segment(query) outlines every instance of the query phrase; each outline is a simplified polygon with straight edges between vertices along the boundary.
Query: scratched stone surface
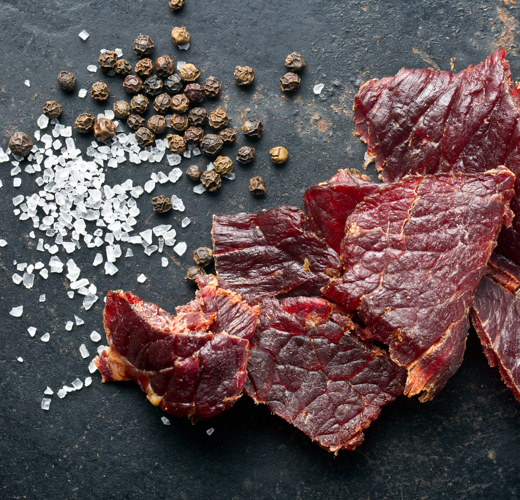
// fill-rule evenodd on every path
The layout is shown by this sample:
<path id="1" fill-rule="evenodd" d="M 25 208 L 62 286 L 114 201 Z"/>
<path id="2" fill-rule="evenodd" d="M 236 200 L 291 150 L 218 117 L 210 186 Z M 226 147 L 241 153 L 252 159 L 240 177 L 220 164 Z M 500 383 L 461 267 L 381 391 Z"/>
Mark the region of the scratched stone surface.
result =
<path id="1" fill-rule="evenodd" d="M 0 40 L 2 44 L 0 87 L 0 147 L 5 150 L 11 133 L 18 129 L 33 134 L 44 102 L 56 98 L 64 107 L 62 123 L 69 126 L 80 112 L 100 113 L 124 97 L 120 79 L 86 71 L 89 64 L 95 64 L 100 50 L 120 48 L 133 65 L 137 60 L 130 46 L 139 33 L 150 34 L 156 45 L 154 57 L 169 53 L 176 61 L 192 62 L 207 76 L 218 76 L 224 89 L 218 101 L 208 101 L 207 108 L 225 107 L 237 132 L 237 143 L 226 150 L 232 158 L 243 144 L 255 145 L 256 161 L 246 166 L 235 164 L 236 181 L 225 180 L 217 194 L 194 195 L 192 183 L 184 175 L 177 183 L 160 185 L 137 200 L 141 213 L 136 226 L 138 232 L 162 223 L 172 225 L 189 248 L 182 258 L 166 247 L 169 266 L 162 269 L 158 252 L 149 257 L 135 244 L 133 258 L 117 260 L 118 273 L 109 277 L 91 264 L 96 251 L 83 247 L 71 254 L 57 253 L 64 262 L 72 256 L 101 298 L 110 289 L 130 290 L 169 311 L 193 298 L 194 290 L 183 278 L 196 246 L 210 244 L 213 213 L 257 212 L 285 204 L 303 208 L 302 194 L 311 185 L 328 179 L 340 168 L 362 168 L 365 147 L 353 133 L 353 98 L 363 80 L 395 75 L 402 67 L 433 68 L 456 72 L 482 61 L 501 44 L 506 47 L 514 81 L 520 78 L 519 40 L 520 4 L 512 0 L 403 2 L 300 0 L 206 0 L 187 0 L 183 11 L 171 13 L 167 1 L 3 0 L 0 4 Z M 99 374 L 92 374 L 92 385 L 58 399 L 57 389 L 90 375 L 87 367 L 99 344 L 88 339 L 92 329 L 102 333 L 102 299 L 86 312 L 78 298 L 68 299 L 69 283 L 64 273 L 37 280 L 31 290 L 12 282 L 13 261 L 33 263 L 51 257 L 35 251 L 37 239 L 30 239 L 31 223 L 17 220 L 11 198 L 36 192 L 35 176 L 21 172 L 22 186 L 14 188 L 10 163 L 0 163 L 0 237 L 9 243 L 0 249 L 2 284 L 0 291 L 0 393 L 0 499 L 127 499 L 198 498 L 306 499 L 343 498 L 362 499 L 519 498 L 520 407 L 496 370 L 489 367 L 475 332 L 471 330 L 463 366 L 434 400 L 426 404 L 403 397 L 386 406 L 380 418 L 367 430 L 365 441 L 356 451 L 342 451 L 336 456 L 318 447 L 297 429 L 244 396 L 231 410 L 193 426 L 188 420 L 170 417 L 169 427 L 161 422 L 162 411 L 144 402 L 141 392 L 134 384 L 101 384 Z M 78 77 L 77 91 L 99 80 L 107 82 L 112 93 L 106 105 L 61 92 L 55 81 L 60 70 L 72 70 Z M 298 50 L 307 61 L 298 93 L 283 96 L 278 85 L 286 54 Z M 165 163 L 122 164 L 118 169 L 105 168 L 108 183 L 118 183 L 130 178 L 142 186 L 152 172 L 171 170 Z M 150 199 L 157 194 L 176 194 L 185 202 L 186 212 L 152 213 Z M 238 129 L 247 116 L 260 118 L 266 127 L 261 141 L 246 140 Z M 231 76 L 236 65 L 252 65 L 257 75 L 252 88 L 236 87 Z M 172 26 L 187 26 L 192 38 L 189 51 L 179 51 L 169 39 Z M 269 149 L 280 144 L 289 150 L 290 160 L 282 167 L 269 163 Z M 252 197 L 247 188 L 250 177 L 262 175 L 268 191 L 264 197 Z M 47 385 L 54 390 L 49 412 L 39 408 Z M 209 159 L 199 157 L 181 162 L 183 172 L 193 162 L 205 167 Z M 68 332 L 64 325 L 77 315 L 86 322 Z M 91 139 L 73 134 L 76 144 L 84 153 Z M 24 304 L 21 318 L 8 315 L 12 307 Z M 78 349 L 84 342 L 91 356 L 83 360 Z M 39 328 L 34 339 L 26 333 L 29 325 Z M 48 344 L 38 340 L 45 331 L 52 335 Z M 324 83 L 320 96 L 313 93 L 313 85 Z M 86 42 L 77 37 L 84 28 L 90 35 Z M 141 272 L 149 278 L 142 285 L 135 280 Z M 180 227 L 185 215 L 193 220 L 187 228 Z M 372 166 L 366 173 L 377 180 Z M 37 298 L 44 293 L 47 300 L 41 304 Z"/>

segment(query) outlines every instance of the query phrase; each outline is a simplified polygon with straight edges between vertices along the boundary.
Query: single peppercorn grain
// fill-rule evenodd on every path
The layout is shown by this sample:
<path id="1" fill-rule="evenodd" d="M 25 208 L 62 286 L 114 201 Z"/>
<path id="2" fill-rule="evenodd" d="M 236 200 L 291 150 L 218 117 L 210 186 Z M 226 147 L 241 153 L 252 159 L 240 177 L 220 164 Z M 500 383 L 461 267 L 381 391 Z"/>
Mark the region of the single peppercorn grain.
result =
<path id="1" fill-rule="evenodd" d="M 170 124 L 173 129 L 178 132 L 184 132 L 189 126 L 189 121 L 187 116 L 175 113 L 173 115 L 172 113 L 170 120 Z"/>
<path id="2" fill-rule="evenodd" d="M 163 77 L 167 77 L 173 74 L 175 70 L 174 60 L 169 55 L 165 55 L 158 58 L 155 63 L 155 69 L 158 74 Z"/>
<path id="3" fill-rule="evenodd" d="M 207 191 L 212 192 L 216 191 L 221 185 L 221 178 L 219 174 L 213 170 L 209 170 L 202 173 L 200 179 L 203 186 Z"/>
<path id="4" fill-rule="evenodd" d="M 177 113 L 185 113 L 188 111 L 189 105 L 189 101 L 185 95 L 183 94 L 177 94 L 172 97 L 170 106 L 173 111 Z"/>
<path id="5" fill-rule="evenodd" d="M 184 0 L 169 0 L 169 4 L 170 8 L 172 11 L 176 11 L 180 10 L 183 6 L 184 4 Z"/>
<path id="6" fill-rule="evenodd" d="M 171 99 L 168 94 L 164 93 L 162 93 L 155 98 L 153 103 L 153 107 L 156 112 L 160 114 L 166 114 L 170 109 L 171 103 Z"/>
<path id="7" fill-rule="evenodd" d="M 62 111 L 62 106 L 56 101 L 48 101 L 44 104 L 43 109 L 43 114 L 49 118 L 52 119 L 56 119 L 61 115 Z"/>
<path id="8" fill-rule="evenodd" d="M 166 79 L 164 83 L 165 88 L 169 93 L 174 94 L 178 94 L 182 93 L 184 88 L 184 84 L 181 78 L 178 74 L 173 74 Z"/>
<path id="9" fill-rule="evenodd" d="M 151 75 L 145 80 L 143 84 L 143 88 L 144 92 L 152 96 L 157 96 L 162 92 L 163 88 L 163 84 L 162 80 L 155 75 Z"/>
<path id="10" fill-rule="evenodd" d="M 280 78 L 280 87 L 282 91 L 295 91 L 299 88 L 301 80 L 300 76 L 293 72 L 288 72 Z"/>
<path id="11" fill-rule="evenodd" d="M 204 87 L 196 83 L 190 83 L 185 88 L 184 93 L 191 103 L 195 104 L 199 104 L 204 100 L 205 96 L 205 92 Z"/>
<path id="12" fill-rule="evenodd" d="M 265 194 L 266 190 L 263 179 L 261 177 L 257 176 L 250 179 L 249 188 L 250 192 L 255 195 L 261 195 Z"/>
<path id="13" fill-rule="evenodd" d="M 140 35 L 133 41 L 133 49 L 137 56 L 141 58 L 152 53 L 154 49 L 154 43 L 149 36 L 145 35 Z"/>
<path id="14" fill-rule="evenodd" d="M 181 46 L 186 44 L 190 42 L 190 35 L 186 27 L 174 27 L 171 33 L 171 38 L 174 44 L 178 46 Z"/>
<path id="15" fill-rule="evenodd" d="M 131 129 L 136 130 L 140 128 L 145 126 L 146 122 L 145 118 L 140 115 L 136 114 L 130 114 L 127 120 L 127 124 Z"/>
<path id="16" fill-rule="evenodd" d="M 229 157 L 225 156 L 218 156 L 213 162 L 214 168 L 217 173 L 222 176 L 227 175 L 231 173 L 233 169 L 233 162 Z"/>
<path id="17" fill-rule="evenodd" d="M 186 174 L 188 178 L 194 181 L 198 181 L 200 179 L 202 172 L 199 166 L 197 165 L 190 165 L 186 171 Z"/>
<path id="18" fill-rule="evenodd" d="M 146 147 L 154 145 L 155 138 L 154 134 L 148 128 L 144 127 L 140 127 L 140 128 L 136 130 L 135 134 L 134 134 L 138 144 L 142 147 Z"/>
<path id="19" fill-rule="evenodd" d="M 186 143 L 191 145 L 196 144 L 200 142 L 204 136 L 204 132 L 202 128 L 196 127 L 191 126 L 185 131 L 184 136 Z"/>
<path id="20" fill-rule="evenodd" d="M 231 144 L 235 141 L 236 137 L 236 131 L 232 128 L 225 128 L 219 132 L 219 134 L 225 144 Z"/>
<path id="21" fill-rule="evenodd" d="M 125 101 L 118 101 L 113 104 L 113 111 L 116 119 L 126 119 L 130 116 L 131 112 L 131 108 L 129 103 Z"/>
<path id="22" fill-rule="evenodd" d="M 223 109 L 217 108 L 209 114 L 208 121 L 209 125 L 214 129 L 219 130 L 225 128 L 229 122 L 229 118 L 227 114 Z"/>
<path id="23" fill-rule="evenodd" d="M 222 150 L 223 144 L 222 138 L 218 135 L 213 134 L 209 134 L 204 136 L 200 144 L 200 148 L 203 153 L 209 156 L 217 156 L 220 152 Z"/>
<path id="24" fill-rule="evenodd" d="M 76 119 L 74 123 L 74 127 L 78 132 L 83 134 L 90 133 L 94 128 L 95 122 L 95 118 L 92 114 L 88 113 L 81 113 Z"/>
<path id="25" fill-rule="evenodd" d="M 172 203 L 170 198 L 164 195 L 158 195 L 160 196 L 153 197 L 151 201 L 153 207 L 153 211 L 160 213 L 165 213 L 172 209 Z"/>
<path id="26" fill-rule="evenodd" d="M 118 59 L 116 52 L 112 51 L 107 51 L 100 54 L 98 58 L 98 65 L 100 69 L 104 72 L 108 72 L 115 69 Z"/>
<path id="27" fill-rule="evenodd" d="M 193 255 L 193 259 L 196 265 L 202 267 L 206 267 L 213 262 L 213 252 L 210 248 L 206 247 L 199 247 L 194 251 Z"/>
<path id="28" fill-rule="evenodd" d="M 147 110 L 149 106 L 149 101 L 146 96 L 142 94 L 138 94 L 132 98 L 130 103 L 131 109 L 133 113 L 144 114 Z"/>
<path id="29" fill-rule="evenodd" d="M 184 82 L 190 83 L 194 82 L 200 77 L 200 72 L 193 64 L 189 63 L 182 66 L 179 70 L 179 75 Z"/>
<path id="30" fill-rule="evenodd" d="M 153 63 L 151 59 L 147 58 L 143 58 L 136 63 L 135 69 L 135 73 L 141 77 L 145 78 L 150 76 L 152 74 L 153 70 Z"/>
<path id="31" fill-rule="evenodd" d="M 245 86 L 249 85 L 254 81 L 255 77 L 255 72 L 251 67 L 247 66 L 242 67 L 240 66 L 235 66 L 234 77 L 236 83 L 241 86 Z"/>
<path id="32" fill-rule="evenodd" d="M 282 164 L 286 162 L 288 159 L 288 152 L 286 148 L 282 147 L 275 147 L 270 150 L 271 159 L 272 163 L 278 164 Z"/>
<path id="33" fill-rule="evenodd" d="M 186 150 L 186 143 L 183 137 L 179 135 L 175 134 L 170 134 L 165 138 L 167 139 L 170 151 L 176 154 L 183 154 Z"/>
<path id="34" fill-rule="evenodd" d="M 136 75 L 129 75 L 124 78 L 123 84 L 123 88 L 127 93 L 132 94 L 138 94 L 143 88 L 143 83 L 140 77 Z"/>
<path id="35" fill-rule="evenodd" d="M 76 78 L 74 74 L 68 71 L 61 71 L 58 76 L 58 83 L 60 87 L 64 90 L 69 92 L 74 91 L 76 84 Z"/>
<path id="36" fill-rule="evenodd" d="M 167 125 L 165 117 L 161 115 L 154 115 L 149 118 L 147 122 L 147 126 L 155 135 L 159 135 L 164 133 L 167 129 Z"/>
<path id="37" fill-rule="evenodd" d="M 115 70 L 117 74 L 121 76 L 126 76 L 132 73 L 132 67 L 130 63 L 125 59 L 119 59 L 116 64 L 115 66 Z"/>
<path id="38" fill-rule="evenodd" d="M 304 59 L 299 53 L 293 52 L 287 56 L 285 61 L 285 65 L 288 70 L 292 72 L 298 72 L 304 69 L 306 64 Z"/>
<path id="39" fill-rule="evenodd" d="M 207 97 L 214 98 L 218 96 L 220 94 L 221 90 L 221 85 L 219 81 L 216 77 L 212 76 L 210 76 L 205 80 L 204 85 L 205 92 Z"/>
<path id="40" fill-rule="evenodd" d="M 22 132 L 15 132 L 11 137 L 9 143 L 9 148 L 13 154 L 19 157 L 25 157 L 29 155 L 33 147 L 33 143 L 30 137 L 26 133 Z"/>
<path id="41" fill-rule="evenodd" d="M 200 107 L 196 107 L 191 109 L 188 116 L 189 121 L 192 125 L 197 126 L 203 126 L 207 122 L 208 118 L 208 114 L 205 108 Z"/>
<path id="42" fill-rule="evenodd" d="M 105 118 L 101 118 L 95 122 L 94 129 L 94 135 L 96 139 L 102 142 L 106 142 L 114 137 L 116 132 L 116 126 L 112 120 Z"/>
<path id="43" fill-rule="evenodd" d="M 264 129 L 263 125 L 259 120 L 255 119 L 251 119 L 246 121 L 242 127 L 243 132 L 247 137 L 256 138 L 260 138 L 262 135 Z"/>
<path id="44" fill-rule="evenodd" d="M 237 161 L 243 164 L 247 164 L 254 160 L 255 156 L 255 149 L 251 147 L 247 146 L 243 146 L 238 150 L 237 155 Z"/>
<path id="45" fill-rule="evenodd" d="M 96 100 L 100 101 L 104 101 L 108 98 L 109 94 L 109 90 L 107 85 L 103 82 L 98 81 L 93 84 L 91 88 L 91 96 Z"/>
<path id="46" fill-rule="evenodd" d="M 198 266 L 193 266 L 188 269 L 188 270 L 185 277 L 185 280 L 194 285 L 197 285 L 197 279 L 196 281 L 197 276 L 202 275 L 206 275 L 206 274 L 205 270 Z"/>

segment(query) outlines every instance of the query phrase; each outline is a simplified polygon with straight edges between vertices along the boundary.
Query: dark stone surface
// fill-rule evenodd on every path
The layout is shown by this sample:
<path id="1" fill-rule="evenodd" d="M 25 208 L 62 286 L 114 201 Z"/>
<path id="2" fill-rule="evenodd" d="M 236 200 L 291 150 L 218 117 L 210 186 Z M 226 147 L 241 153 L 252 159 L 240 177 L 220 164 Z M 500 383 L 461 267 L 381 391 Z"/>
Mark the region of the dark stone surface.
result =
<path id="1" fill-rule="evenodd" d="M 222 98 L 205 102 L 209 110 L 223 105 L 237 131 L 246 117 L 259 117 L 266 127 L 261 141 L 248 141 L 239 131 L 237 143 L 226 150 L 233 158 L 240 145 L 255 144 L 257 160 L 246 166 L 235 164 L 236 181 L 225 181 L 217 194 L 198 196 L 191 192 L 193 184 L 185 176 L 175 185 L 165 184 L 138 199 L 141 215 L 136 229 L 142 230 L 162 222 L 172 223 L 188 244 L 188 252 L 180 259 L 168 248 L 171 265 L 164 271 L 158 253 L 149 258 L 134 246 L 135 258 L 118 260 L 119 273 L 109 278 L 91 264 L 96 251 L 83 248 L 72 255 L 86 277 L 96 284 L 100 295 L 113 288 L 129 289 L 169 311 L 193 297 L 193 290 L 183 279 L 197 245 L 210 245 L 211 214 L 232 211 L 256 211 L 286 203 L 302 206 L 301 195 L 305 187 L 328 178 L 340 167 L 361 168 L 365 148 L 353 135 L 352 104 L 357 87 L 366 79 L 393 75 L 402 67 L 438 67 L 457 71 L 483 60 L 501 42 L 508 48 L 514 78 L 520 76 L 516 36 L 520 11 L 515 1 L 392 1 L 228 0 L 187 1 L 184 10 L 172 14 L 167 1 L 3 0 L 0 4 L 1 75 L 0 80 L 0 147 L 6 148 L 10 134 L 18 129 L 33 134 L 45 100 L 56 99 L 65 107 L 61 121 L 69 126 L 80 112 L 98 113 L 122 97 L 121 78 L 86 72 L 87 64 L 96 64 L 99 49 L 120 47 L 133 65 L 137 60 L 130 47 L 138 34 L 149 34 L 156 43 L 154 58 L 167 53 L 175 59 L 194 63 L 204 74 L 222 79 Z M 93 355 L 95 346 L 88 337 L 93 328 L 102 333 L 102 299 L 89 312 L 82 311 L 80 298 L 67 299 L 68 279 L 55 273 L 46 281 L 38 277 L 32 290 L 12 284 L 13 262 L 48 262 L 49 256 L 36 252 L 29 221 L 20 222 L 13 214 L 12 197 L 35 192 L 34 176 L 22 173 L 22 188 L 12 188 L 11 165 L 1 164 L 0 236 L 9 242 L 1 249 L 0 332 L 0 499 L 60 499 L 259 498 L 351 498 L 355 499 L 518 498 L 519 490 L 520 408 L 494 368 L 489 368 L 474 331 L 470 335 L 466 357 L 460 370 L 432 402 L 425 404 L 403 397 L 384 408 L 381 416 L 366 432 L 366 441 L 358 450 L 334 456 L 319 448 L 299 431 L 245 397 L 230 411 L 192 426 L 187 419 L 170 418 L 171 426 L 161 424 L 162 411 L 150 405 L 135 384 L 101 384 L 97 373 L 91 386 L 60 399 L 54 394 L 48 413 L 39 408 L 47 384 L 55 390 L 87 375 L 88 360 L 82 360 L 77 347 L 84 342 Z M 59 71 L 66 69 L 77 73 L 78 90 L 102 79 L 112 90 L 107 106 L 63 92 L 55 83 Z M 301 51 L 307 62 L 299 92 L 284 97 L 278 87 L 286 54 Z M 106 169 L 109 184 L 131 178 L 142 185 L 153 171 L 170 171 L 164 164 L 123 164 L 118 170 Z M 186 213 L 153 214 L 150 197 L 175 193 L 185 201 Z M 237 88 L 233 82 L 234 65 L 250 65 L 257 71 L 252 88 Z M 172 26 L 187 26 L 193 42 L 188 52 L 179 51 L 169 39 Z M 275 145 L 287 146 L 291 160 L 281 167 L 270 164 L 268 151 Z M 268 194 L 257 199 L 247 189 L 250 176 L 262 175 Z M 86 323 L 67 332 L 64 325 L 77 313 Z M 9 317 L 8 311 L 19 303 L 25 306 L 23 318 Z M 84 151 L 91 140 L 74 134 L 77 145 Z M 326 86 L 321 96 L 313 95 L 311 87 L 322 81 Z M 179 221 L 187 214 L 193 223 L 182 231 Z M 38 338 L 48 330 L 52 340 L 44 345 Z M 141 271 L 149 277 L 142 286 L 135 281 Z M 91 34 L 85 43 L 77 35 L 84 28 Z M 29 338 L 26 328 L 37 326 L 37 337 Z M 38 303 L 39 294 L 46 293 L 48 302 Z M 206 159 L 198 156 L 196 163 L 206 165 Z M 182 169 L 195 162 L 183 160 Z"/>

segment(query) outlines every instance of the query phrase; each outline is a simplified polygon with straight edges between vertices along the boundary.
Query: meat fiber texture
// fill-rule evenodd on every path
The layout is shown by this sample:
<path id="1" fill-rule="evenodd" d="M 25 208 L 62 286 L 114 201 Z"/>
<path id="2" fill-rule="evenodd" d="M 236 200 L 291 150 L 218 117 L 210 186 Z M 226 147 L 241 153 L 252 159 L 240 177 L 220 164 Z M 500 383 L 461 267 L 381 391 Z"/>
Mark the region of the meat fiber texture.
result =
<path id="1" fill-rule="evenodd" d="M 327 450 L 336 452 L 340 449 L 354 449 L 364 441 L 363 431 L 379 416 L 382 406 L 394 400 L 402 393 L 406 371 L 395 365 L 384 351 L 360 340 L 349 332 L 354 326 L 349 316 L 335 312 L 331 303 L 321 298 L 296 297 L 279 300 L 271 298 L 263 299 L 260 304 L 262 311 L 256 331 L 251 341 L 253 347 L 248 365 L 248 377 L 244 391 L 258 403 L 265 403 L 273 412 L 294 425 Z"/>
<path id="2" fill-rule="evenodd" d="M 505 60 L 506 50 L 500 47 L 482 63 L 454 75 L 448 72 L 425 69 L 403 69 L 396 76 L 365 82 L 354 100 L 356 131 L 367 144 L 367 152 L 373 158 L 385 181 L 396 181 L 408 174 L 431 174 L 443 172 L 479 173 L 504 165 L 516 175 L 515 195 L 511 203 L 512 212 L 517 214 L 510 228 L 502 231 L 498 241 L 498 250 L 520 265 L 520 121 L 518 89 L 512 87 L 509 63 Z"/>
<path id="3" fill-rule="evenodd" d="M 201 280 L 200 289 L 195 300 L 179 308 L 175 317 L 154 304 L 145 302 L 130 292 L 114 291 L 108 292 L 104 313 L 104 325 L 109 346 L 94 362 L 102 375 L 103 382 L 129 380 L 137 382 L 151 403 L 174 415 L 206 418 L 216 415 L 232 406 L 241 395 L 246 376 L 246 367 L 249 356 L 249 339 L 254 333 L 259 312 L 257 307 L 250 307 L 236 293 L 219 288 L 215 277 L 209 276 Z"/>
<path id="4" fill-rule="evenodd" d="M 283 206 L 278 208 L 264 211 L 257 214 L 241 213 L 218 215 L 214 216 L 212 234 L 215 263 L 219 279 L 223 279 L 231 289 L 239 293 L 252 303 L 263 297 L 270 297 L 289 292 L 294 295 L 319 295 L 321 289 L 331 277 L 338 277 L 342 269 L 338 254 L 312 232 L 305 229 L 305 216 L 297 207 Z"/>
<path id="5" fill-rule="evenodd" d="M 372 333 L 372 338 L 383 342 L 389 346 L 391 359 L 409 371 L 404 393 L 410 396 L 422 393 L 420 401 L 430 400 L 456 371 L 462 360 L 468 328 L 468 313 L 477 286 L 496 243 L 496 239 L 503 223 L 510 225 L 512 216 L 508 206 L 513 193 L 514 175 L 506 168 L 500 167 L 482 174 L 439 174 L 428 176 L 408 176 L 398 182 L 385 185 L 361 202 L 347 220 L 345 237 L 340 248 L 345 271 L 341 278 L 330 281 L 323 291 L 324 296 L 352 310 L 359 310 L 359 316 Z"/>

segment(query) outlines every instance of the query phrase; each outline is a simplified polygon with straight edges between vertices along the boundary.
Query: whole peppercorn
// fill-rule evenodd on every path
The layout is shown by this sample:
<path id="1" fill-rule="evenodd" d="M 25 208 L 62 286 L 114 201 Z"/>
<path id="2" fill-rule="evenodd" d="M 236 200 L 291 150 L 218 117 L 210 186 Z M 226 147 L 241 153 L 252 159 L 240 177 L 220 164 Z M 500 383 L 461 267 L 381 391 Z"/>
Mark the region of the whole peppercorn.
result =
<path id="1" fill-rule="evenodd" d="M 200 179 L 202 172 L 199 166 L 197 165 L 190 165 L 186 171 L 186 173 L 187 177 L 194 181 L 198 181 Z"/>
<path id="2" fill-rule="evenodd" d="M 281 164 L 285 163 L 288 159 L 288 152 L 286 148 L 282 147 L 275 147 L 270 150 L 271 160 L 273 163 L 277 164 Z"/>
<path id="3" fill-rule="evenodd" d="M 132 98 L 130 103 L 131 109 L 133 113 L 144 114 L 147 110 L 149 106 L 149 101 L 146 96 L 142 94 L 138 94 Z"/>
<path id="4" fill-rule="evenodd" d="M 132 94 L 138 94 L 143 88 L 143 83 L 141 79 L 136 75 L 129 75 L 124 78 L 123 84 L 123 88 L 127 93 Z"/>
<path id="5" fill-rule="evenodd" d="M 221 90 L 221 85 L 219 81 L 216 77 L 212 76 L 210 76 L 205 80 L 204 85 L 205 92 L 207 97 L 213 98 L 218 96 L 220 94 Z"/>
<path id="6" fill-rule="evenodd" d="M 153 107 L 157 113 L 162 114 L 166 114 L 170 109 L 171 104 L 171 100 L 168 94 L 164 93 L 163 93 L 159 95 L 154 99 Z"/>
<path id="7" fill-rule="evenodd" d="M 144 81 L 143 85 L 143 89 L 146 94 L 153 96 L 157 96 L 162 92 L 163 88 L 163 84 L 162 80 L 155 75 L 151 75 Z"/>
<path id="8" fill-rule="evenodd" d="M 250 179 L 249 188 L 250 192 L 255 195 L 261 195 L 265 194 L 266 190 L 263 180 L 261 177 L 257 176 Z"/>
<path id="9" fill-rule="evenodd" d="M 201 267 L 205 267 L 211 264 L 213 260 L 213 253 L 211 249 L 206 247 L 199 247 L 194 251 L 193 255 L 193 259 L 196 265 Z"/>
<path id="10" fill-rule="evenodd" d="M 247 164 L 254 160 L 255 156 L 255 149 L 251 147 L 247 146 L 243 146 L 238 150 L 237 155 L 237 161 L 243 164 Z"/>
<path id="11" fill-rule="evenodd" d="M 188 116 L 190 123 L 195 126 L 202 126 L 206 123 L 208 118 L 208 114 L 205 108 L 200 107 L 196 107 L 191 109 Z"/>
<path id="12" fill-rule="evenodd" d="M 179 70 L 179 75 L 184 82 L 190 82 L 188 83 L 194 82 L 200 77 L 200 72 L 193 64 L 189 63 L 182 66 Z"/>
<path id="13" fill-rule="evenodd" d="M 214 160 L 213 163 L 215 171 L 221 176 L 230 174 L 233 169 L 233 162 L 229 157 L 225 156 L 220 156 Z"/>
<path id="14" fill-rule="evenodd" d="M 136 130 L 140 128 L 145 126 L 146 122 L 145 118 L 137 114 L 130 114 L 127 120 L 127 124 L 131 129 Z"/>
<path id="15" fill-rule="evenodd" d="M 174 27 L 171 33 L 171 38 L 174 44 L 178 46 L 180 45 L 181 46 L 186 44 L 190 42 L 190 35 L 186 27 Z"/>
<path id="16" fill-rule="evenodd" d="M 172 110 L 177 113 L 186 113 L 189 107 L 189 102 L 187 98 L 184 94 L 176 94 L 178 95 L 174 95 L 171 99 L 171 103 L 170 105 Z"/>
<path id="17" fill-rule="evenodd" d="M 62 111 L 62 106 L 56 101 L 48 101 L 44 104 L 43 109 L 43 114 L 49 118 L 52 119 L 56 119 L 61 115 Z"/>
<path id="18" fill-rule="evenodd" d="M 175 134 L 169 134 L 166 138 L 168 141 L 170 151 L 177 154 L 181 154 L 185 152 L 186 148 L 186 143 L 183 137 L 179 135 Z"/>
<path id="19" fill-rule="evenodd" d="M 9 148 L 13 154 L 19 157 L 25 157 L 29 155 L 33 147 L 33 143 L 30 137 L 26 133 L 22 132 L 15 132 L 11 137 L 9 143 Z"/>
<path id="20" fill-rule="evenodd" d="M 189 126 L 188 116 L 175 113 L 173 115 L 172 113 L 170 120 L 170 124 L 173 129 L 178 132 L 182 132 L 186 130 Z"/>
<path id="21" fill-rule="evenodd" d="M 136 53 L 138 57 L 144 57 L 152 53 L 154 49 L 154 43 L 149 36 L 145 35 L 140 35 L 133 41 L 133 49 L 135 53 Z"/>
<path id="22" fill-rule="evenodd" d="M 115 69 L 118 58 L 116 52 L 112 51 L 107 51 L 100 54 L 98 58 L 98 65 L 100 69 L 104 72 L 108 72 Z"/>
<path id="23" fill-rule="evenodd" d="M 160 195 L 156 197 L 153 197 L 151 201 L 153 206 L 153 211 L 160 213 L 165 213 L 172 209 L 172 203 L 170 198 L 164 195 Z"/>
<path id="24" fill-rule="evenodd" d="M 209 114 L 208 120 L 209 126 L 215 129 L 218 130 L 225 128 L 229 122 L 229 118 L 227 114 L 223 109 L 217 108 Z"/>
<path id="25" fill-rule="evenodd" d="M 246 66 L 243 67 L 239 66 L 235 66 L 234 77 L 236 83 L 241 86 L 249 85 L 253 82 L 255 78 L 255 74 L 254 70 L 250 67 Z"/>
<path id="26" fill-rule="evenodd" d="M 94 135 L 96 139 L 102 142 L 106 142 L 114 137 L 116 132 L 116 126 L 112 120 L 105 118 L 101 118 L 96 121 L 94 128 Z"/>
<path id="27" fill-rule="evenodd" d="M 204 132 L 202 128 L 190 126 L 184 133 L 184 138 L 187 144 L 196 144 L 200 142 L 204 136 Z"/>
<path id="28" fill-rule="evenodd" d="M 116 119 L 126 119 L 130 116 L 131 112 L 131 108 L 129 103 L 125 101 L 118 101 L 113 104 L 113 111 Z"/>
<path id="29" fill-rule="evenodd" d="M 68 71 L 61 71 L 58 76 L 58 83 L 60 87 L 64 90 L 69 92 L 74 91 L 76 84 L 76 78 L 74 74 Z"/>
<path id="30" fill-rule="evenodd" d="M 129 62 L 125 59 L 119 59 L 116 64 L 115 66 L 115 70 L 117 74 L 121 76 L 125 76 L 129 75 L 132 71 L 132 67 Z"/>
<path id="31" fill-rule="evenodd" d="M 175 65 L 173 59 L 169 55 L 165 55 L 158 58 L 155 63 L 155 69 L 159 75 L 163 77 L 167 77 L 173 74 L 175 70 Z"/>
<path id="32" fill-rule="evenodd" d="M 191 103 L 197 104 L 202 102 L 205 97 L 205 92 L 204 87 L 196 83 L 191 83 L 186 86 L 184 93 Z"/>
<path id="33" fill-rule="evenodd" d="M 178 74 L 173 74 L 166 79 L 164 83 L 165 88 L 169 93 L 174 94 L 178 94 L 183 92 L 184 84 L 181 78 Z"/>
<path id="34" fill-rule="evenodd" d="M 136 64 L 135 69 L 135 73 L 144 78 L 148 77 L 152 74 L 153 70 L 153 63 L 151 59 L 147 58 L 144 58 L 139 60 Z"/>
<path id="35" fill-rule="evenodd" d="M 103 82 L 96 82 L 92 85 L 90 93 L 92 97 L 97 100 L 102 101 L 104 101 L 108 98 L 109 94 L 109 90 L 107 85 Z"/>
<path id="36" fill-rule="evenodd" d="M 92 114 L 86 113 L 81 113 L 76 119 L 74 123 L 74 128 L 79 132 L 83 134 L 89 133 L 93 130 L 95 122 L 95 118 Z"/>
<path id="37" fill-rule="evenodd" d="M 221 178 L 219 174 L 213 170 L 209 170 L 202 173 L 200 179 L 203 186 L 207 191 L 213 192 L 220 188 L 221 184 Z"/>
<path id="38" fill-rule="evenodd" d="M 155 136 L 147 127 L 141 127 L 135 131 L 135 137 L 139 146 L 144 147 L 152 146 L 155 140 Z"/>
<path id="39" fill-rule="evenodd" d="M 153 115 L 148 119 L 147 126 L 154 134 L 159 135 L 166 131 L 167 127 L 166 119 L 161 115 Z"/>
<path id="40" fill-rule="evenodd" d="M 282 91 L 295 91 L 300 87 L 301 78 L 297 74 L 292 72 L 288 72 L 280 78 L 280 87 Z"/>
<path id="41" fill-rule="evenodd" d="M 194 285 L 198 285 L 196 280 L 197 276 L 202 275 L 206 275 L 206 272 L 201 267 L 197 266 L 193 266 L 188 269 L 188 270 L 185 277 L 185 280 Z"/>
<path id="42" fill-rule="evenodd" d="M 184 4 L 184 0 L 169 0 L 169 4 L 170 8 L 172 11 L 176 11 L 180 10 L 183 6 Z"/>
<path id="43" fill-rule="evenodd" d="M 204 136 L 200 144 L 200 148 L 203 153 L 209 156 L 215 156 L 219 154 L 222 149 L 223 145 L 223 141 L 219 135 L 211 134 L 207 134 L 209 135 Z"/>
<path id="44" fill-rule="evenodd" d="M 219 134 L 225 144 L 231 144 L 235 141 L 236 137 L 236 131 L 231 128 L 227 128 L 220 131 Z"/>
<path id="45" fill-rule="evenodd" d="M 292 72 L 298 72 L 304 69 L 306 64 L 304 59 L 299 53 L 293 52 L 287 56 L 285 61 L 285 65 L 288 70 Z"/>
<path id="46" fill-rule="evenodd" d="M 248 137 L 257 138 L 261 137 L 264 129 L 263 125 L 260 121 L 256 119 L 247 120 L 242 127 L 243 134 Z"/>

